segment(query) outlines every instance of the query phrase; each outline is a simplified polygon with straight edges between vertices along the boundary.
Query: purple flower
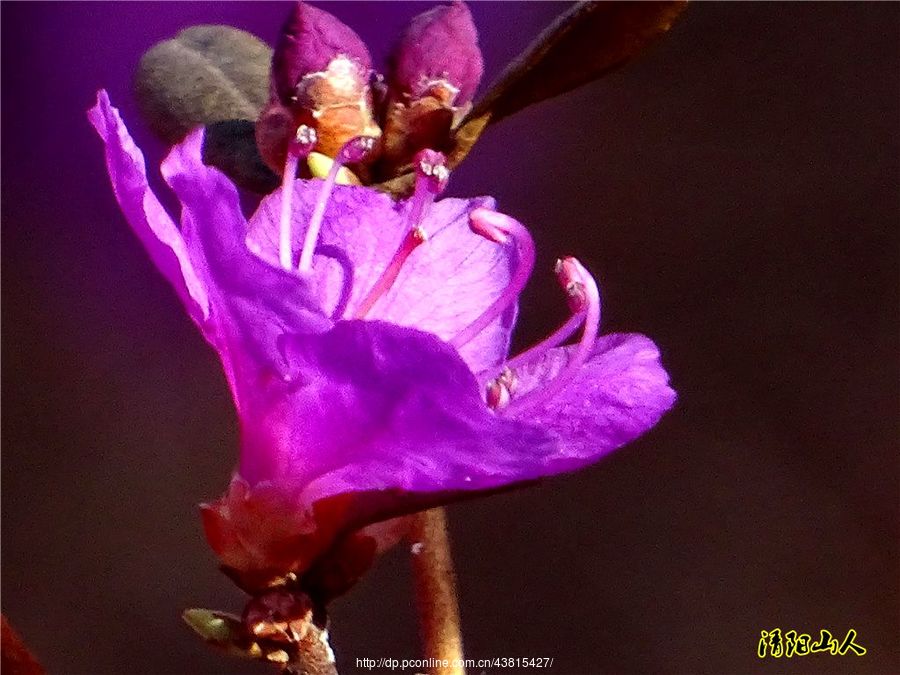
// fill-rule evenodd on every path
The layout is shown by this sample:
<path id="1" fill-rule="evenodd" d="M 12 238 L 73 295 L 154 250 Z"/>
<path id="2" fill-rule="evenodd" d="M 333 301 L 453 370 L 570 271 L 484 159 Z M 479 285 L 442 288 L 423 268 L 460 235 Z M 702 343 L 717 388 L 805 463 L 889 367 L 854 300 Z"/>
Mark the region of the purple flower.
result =
<path id="1" fill-rule="evenodd" d="M 544 342 L 511 359 L 506 358 L 518 300 L 534 264 L 534 247 L 523 225 L 495 211 L 492 198 L 434 200 L 449 176 L 440 153 L 424 152 L 416 156 L 417 182 L 413 198 L 399 203 L 371 188 L 334 185 L 341 162 L 357 161 L 371 146 L 356 139 L 343 147 L 326 181 L 285 180 L 287 187 L 265 198 L 248 223 L 241 213 L 237 190 L 222 173 L 201 163 L 202 130 L 193 133 L 171 151 L 160 170 L 182 205 L 181 227 L 177 226 L 148 187 L 144 160 L 103 90 L 88 115 L 105 144 L 109 174 L 122 211 L 212 347 L 218 351 L 235 400 L 242 435 L 239 466 L 226 496 L 202 509 L 207 536 L 225 569 L 247 590 L 260 589 L 293 573 L 327 596 L 344 590 L 399 533 L 389 519 L 479 492 L 489 491 L 586 466 L 651 428 L 676 399 L 654 345 L 646 336 L 623 334 L 598 337 L 599 299 L 594 280 L 575 258 L 561 260 L 556 270 L 573 316 Z M 292 152 L 307 152 L 316 139 L 300 135 Z M 580 339 L 572 346 L 560 346 L 581 328 Z"/>

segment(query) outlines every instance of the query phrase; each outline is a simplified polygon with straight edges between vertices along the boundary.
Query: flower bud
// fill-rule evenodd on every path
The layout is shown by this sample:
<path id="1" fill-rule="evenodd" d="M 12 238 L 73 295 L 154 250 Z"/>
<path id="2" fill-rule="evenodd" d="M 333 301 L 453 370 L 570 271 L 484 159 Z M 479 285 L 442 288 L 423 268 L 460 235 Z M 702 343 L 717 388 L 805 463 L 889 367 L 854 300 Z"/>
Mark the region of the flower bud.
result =
<path id="1" fill-rule="evenodd" d="M 367 75 L 371 67 L 371 60 L 366 46 L 354 31 L 329 13 L 302 2 L 297 2 L 282 29 L 272 60 L 271 80 L 273 91 L 284 105 L 290 105 L 296 95 L 296 89 L 305 76 L 327 70 L 333 59 L 343 56 L 358 66 L 358 70 Z"/>
<path id="2" fill-rule="evenodd" d="M 332 158 L 348 140 L 357 136 L 380 136 L 380 131 L 373 118 L 370 85 L 371 61 L 367 48 L 354 31 L 327 12 L 298 1 L 282 30 L 272 59 L 270 101 L 258 120 L 257 138 L 261 154 L 269 166 L 280 173 L 283 169 L 286 148 L 298 126 L 305 124 L 315 129 L 318 140 L 315 150 Z"/>
<path id="3" fill-rule="evenodd" d="M 430 95 L 450 107 L 461 107 L 471 102 L 483 73 L 483 62 L 476 31 L 469 8 L 462 2 L 455 2 L 451 5 L 439 6 L 415 17 L 409 25 L 393 55 L 390 85 L 394 98 L 407 98 L 410 102 Z"/>
<path id="4" fill-rule="evenodd" d="M 468 8 L 462 1 L 437 7 L 414 18 L 401 39 L 392 57 L 389 81 L 389 100 L 386 112 L 383 151 L 388 170 L 406 166 L 417 152 L 424 148 L 449 150 L 451 131 L 468 110 L 483 73 L 483 61 L 477 42 L 477 33 Z"/>

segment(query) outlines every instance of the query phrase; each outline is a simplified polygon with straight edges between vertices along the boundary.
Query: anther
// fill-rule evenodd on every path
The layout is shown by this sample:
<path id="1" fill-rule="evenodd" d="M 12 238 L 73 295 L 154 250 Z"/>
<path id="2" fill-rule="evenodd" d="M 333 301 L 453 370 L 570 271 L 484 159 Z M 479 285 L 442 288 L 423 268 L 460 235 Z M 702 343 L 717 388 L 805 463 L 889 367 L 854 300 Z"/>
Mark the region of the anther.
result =
<path id="1" fill-rule="evenodd" d="M 473 339 L 508 308 L 516 302 L 526 283 L 533 269 L 535 257 L 534 243 L 529 232 L 521 223 L 510 217 L 486 208 L 476 208 L 469 214 L 470 226 L 473 231 L 495 242 L 505 244 L 511 240 L 517 248 L 517 256 L 516 267 L 506 289 L 482 314 L 449 341 L 457 350 Z"/>
<path id="2" fill-rule="evenodd" d="M 342 147 L 335 161 L 341 164 L 357 163 L 362 161 L 374 148 L 377 139 L 373 136 L 358 136 L 351 139 L 346 143 Z"/>
<path id="3" fill-rule="evenodd" d="M 511 395 L 508 389 L 498 378 L 489 382 L 486 386 L 486 402 L 488 407 L 493 410 L 497 410 L 505 408 L 509 403 L 511 399 Z"/>
<path id="4" fill-rule="evenodd" d="M 584 310 L 587 302 L 585 287 L 580 273 L 576 265 L 580 266 L 574 258 L 557 259 L 555 266 L 555 272 L 560 284 L 563 288 L 566 294 L 570 311 L 574 313 L 580 312 Z"/>
<path id="5" fill-rule="evenodd" d="M 317 141 L 316 129 L 304 124 L 297 128 L 294 139 L 289 142 L 282 180 L 281 205 L 279 228 L 279 260 L 282 267 L 286 270 L 291 270 L 292 262 L 291 237 L 292 207 L 293 188 L 299 160 L 309 155 Z"/>
<path id="6" fill-rule="evenodd" d="M 342 146 L 321 187 L 305 236 L 300 256 L 298 268 L 301 273 L 308 273 L 311 269 L 313 255 L 323 220 L 326 207 L 332 193 L 339 170 L 346 163 L 355 163 L 361 161 L 374 147 L 376 139 L 370 136 L 358 136 L 349 140 Z"/>
<path id="7" fill-rule="evenodd" d="M 509 242 L 509 236 L 503 229 L 503 219 L 496 217 L 502 215 L 495 212 L 489 211 L 485 209 L 481 209 L 477 215 L 469 220 L 470 228 L 473 232 L 489 240 L 499 244 L 505 244 Z M 472 215 L 476 215 L 474 211 Z"/>
<path id="8" fill-rule="evenodd" d="M 517 384 L 517 379 L 515 373 L 510 369 L 505 367 L 499 375 L 488 382 L 486 386 L 486 400 L 488 407 L 494 410 L 498 410 L 506 407 L 510 402 L 511 398 L 515 391 Z"/>
<path id="9" fill-rule="evenodd" d="M 291 144 L 291 148 L 297 151 L 298 156 L 304 156 L 308 154 L 315 145 L 318 139 L 317 134 L 314 128 L 305 124 L 301 124 L 298 128 Z"/>
<path id="10" fill-rule="evenodd" d="M 424 149 L 417 154 L 414 161 L 416 180 L 408 220 L 408 227 L 412 228 L 420 225 L 427 210 L 436 198 L 446 187 L 449 180 L 450 171 L 446 166 L 446 158 L 442 153 L 428 149 Z"/>
<path id="11" fill-rule="evenodd" d="M 446 165 L 446 158 L 443 153 L 430 149 L 425 149 L 418 152 L 414 159 L 417 175 L 417 180 L 425 179 L 429 186 L 430 191 L 436 194 L 442 192 L 446 187 L 449 178 L 450 172 Z"/>

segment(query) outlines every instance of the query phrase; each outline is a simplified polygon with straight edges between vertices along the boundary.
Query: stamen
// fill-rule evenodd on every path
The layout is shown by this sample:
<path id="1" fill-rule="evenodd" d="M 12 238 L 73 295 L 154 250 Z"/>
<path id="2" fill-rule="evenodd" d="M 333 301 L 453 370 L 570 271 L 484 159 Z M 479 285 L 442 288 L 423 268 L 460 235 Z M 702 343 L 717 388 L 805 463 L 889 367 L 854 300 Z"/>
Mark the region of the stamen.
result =
<path id="1" fill-rule="evenodd" d="M 449 171 L 445 165 L 446 158 L 441 152 L 425 149 L 416 154 L 415 163 L 417 176 L 409 213 L 407 217 L 407 232 L 403 240 L 387 266 L 354 313 L 354 318 L 363 318 L 372 308 L 379 299 L 390 290 L 410 254 L 421 244 L 427 241 L 428 235 L 421 225 L 427 210 L 433 202 L 436 196 L 445 189 L 449 178 Z"/>
<path id="2" fill-rule="evenodd" d="M 584 322 L 586 314 L 586 297 L 583 284 L 576 280 L 577 271 L 570 260 L 557 260 L 554 271 L 560 284 L 566 293 L 569 308 L 572 314 L 562 325 L 545 339 L 497 366 L 478 373 L 478 380 L 486 382 L 490 385 L 491 381 L 503 373 L 509 372 L 540 359 L 547 351 L 560 345 L 568 339 Z"/>
<path id="3" fill-rule="evenodd" d="M 338 173 L 343 164 L 360 162 L 373 148 L 377 138 L 370 136 L 358 136 L 345 143 L 339 152 L 326 178 L 321 187 L 305 236 L 300 256 L 298 268 L 301 273 L 308 273 L 311 269 L 312 260 L 327 204 L 334 187 Z"/>
<path id="4" fill-rule="evenodd" d="M 282 181 L 281 206 L 279 228 L 279 258 L 281 266 L 286 270 L 290 271 L 292 266 L 291 231 L 292 202 L 294 182 L 296 176 L 299 159 L 308 156 L 317 141 L 317 135 L 313 128 L 303 124 L 298 127 L 294 138 L 288 144 L 286 159 Z"/>
<path id="5" fill-rule="evenodd" d="M 600 315 L 599 293 L 595 280 L 577 259 L 569 257 L 557 262 L 557 274 L 570 296 L 570 303 L 577 303 L 574 308 L 581 308 L 585 316 L 583 332 L 579 342 L 564 368 L 547 384 L 531 391 L 519 398 L 514 398 L 505 409 L 506 414 L 519 413 L 551 398 L 568 385 L 591 355 L 595 344 L 599 327 Z"/>
<path id="6" fill-rule="evenodd" d="M 476 233 L 499 244 L 507 244 L 511 238 L 518 250 L 517 265 L 509 284 L 502 294 L 477 318 L 450 340 L 450 344 L 458 350 L 473 339 L 511 305 L 515 302 L 522 291 L 533 269 L 535 257 L 535 247 L 531 236 L 523 225 L 509 216 L 484 208 L 477 208 L 469 214 L 471 229 Z"/>

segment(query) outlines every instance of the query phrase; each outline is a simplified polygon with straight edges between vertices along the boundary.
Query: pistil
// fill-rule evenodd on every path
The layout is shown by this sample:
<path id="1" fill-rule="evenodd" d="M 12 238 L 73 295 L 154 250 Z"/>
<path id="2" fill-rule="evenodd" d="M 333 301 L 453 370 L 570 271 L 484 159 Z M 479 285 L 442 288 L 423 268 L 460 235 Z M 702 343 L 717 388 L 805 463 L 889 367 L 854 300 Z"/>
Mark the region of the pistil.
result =
<path id="1" fill-rule="evenodd" d="M 279 258 L 281 266 L 286 270 L 290 271 L 292 267 L 291 229 L 293 188 L 299 160 L 309 155 L 316 143 L 317 137 L 315 130 L 305 124 L 299 126 L 293 139 L 289 142 L 282 180 L 281 205 L 279 229 Z"/>
<path id="2" fill-rule="evenodd" d="M 360 162 L 372 150 L 376 139 L 371 136 L 357 136 L 344 144 L 334 161 L 329 172 L 320 189 L 306 233 L 301 251 L 298 268 L 300 273 L 310 273 L 312 265 L 312 260 L 327 205 L 334 187 L 338 172 L 344 164 Z"/>
<path id="3" fill-rule="evenodd" d="M 532 237 L 523 225 L 511 217 L 486 208 L 479 208 L 472 211 L 469 216 L 471 229 L 476 233 L 499 244 L 507 244 L 512 240 L 518 251 L 516 267 L 509 284 L 503 292 L 482 314 L 449 341 L 457 350 L 472 340 L 510 306 L 516 302 L 524 287 L 533 269 L 535 258 L 535 250 Z"/>

